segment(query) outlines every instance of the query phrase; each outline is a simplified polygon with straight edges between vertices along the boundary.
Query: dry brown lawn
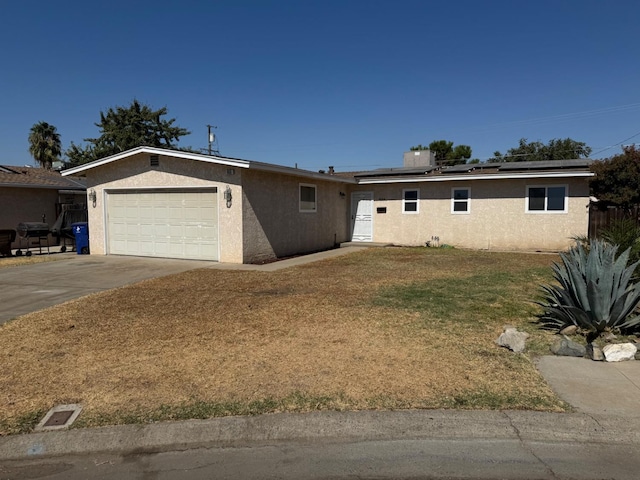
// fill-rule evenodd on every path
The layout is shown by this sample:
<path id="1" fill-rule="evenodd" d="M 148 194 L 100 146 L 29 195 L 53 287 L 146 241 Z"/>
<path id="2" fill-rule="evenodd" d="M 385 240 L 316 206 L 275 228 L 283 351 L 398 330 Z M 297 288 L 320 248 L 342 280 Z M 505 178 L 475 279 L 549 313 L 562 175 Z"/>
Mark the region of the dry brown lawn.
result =
<path id="1" fill-rule="evenodd" d="M 84 404 L 82 425 L 157 420 L 159 408 L 174 408 L 166 417 L 174 419 L 179 408 L 195 405 L 248 405 L 263 402 L 261 411 L 314 409 L 427 408 L 526 408 L 561 411 L 564 407 L 534 368 L 528 356 L 512 354 L 493 343 L 506 323 L 520 326 L 533 333 L 533 345 L 545 345 L 549 338 L 531 324 L 534 308 L 530 303 L 554 258 L 544 255 L 391 248 L 375 249 L 272 273 L 203 269 L 152 280 L 89 296 L 19 318 L 0 327 L 0 433 L 22 430 L 27 419 L 32 422 L 54 404 L 76 402 Z M 227 408 L 215 414 L 235 413 Z"/>
<path id="2" fill-rule="evenodd" d="M 0 257 L 0 268 L 21 266 L 35 263 L 39 263 L 60 260 L 67 258 L 69 258 L 65 256 L 51 255 L 41 255 L 33 255 L 28 257 L 26 256 Z"/>

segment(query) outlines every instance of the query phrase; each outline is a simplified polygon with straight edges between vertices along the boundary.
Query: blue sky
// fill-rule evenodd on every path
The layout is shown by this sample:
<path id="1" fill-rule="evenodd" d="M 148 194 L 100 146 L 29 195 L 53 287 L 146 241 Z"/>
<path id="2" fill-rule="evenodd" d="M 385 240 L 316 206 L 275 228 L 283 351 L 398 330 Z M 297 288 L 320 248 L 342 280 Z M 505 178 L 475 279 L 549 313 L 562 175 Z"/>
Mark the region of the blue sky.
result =
<path id="1" fill-rule="evenodd" d="M 4 2 L 0 22 L 0 164 L 34 164 L 28 152 L 28 132 L 33 124 L 42 120 L 57 126 L 64 148 L 98 134 L 99 113 L 113 106 L 128 105 L 135 98 L 155 108 L 166 106 L 178 125 L 192 131 L 179 145 L 203 149 L 207 144 L 207 124 L 216 125 L 221 155 L 318 170 L 333 164 L 338 171 L 401 166 L 403 150 L 441 138 L 473 147 L 473 156 L 485 161 L 495 150 L 506 151 L 522 138 L 544 141 L 568 137 L 585 142 L 594 149 L 594 159 L 618 154 L 620 143 L 640 142 L 640 42 L 637 35 L 640 1 L 435 1 L 321 0 L 275 1 L 112 0 L 105 2 L 35 0 Z"/>

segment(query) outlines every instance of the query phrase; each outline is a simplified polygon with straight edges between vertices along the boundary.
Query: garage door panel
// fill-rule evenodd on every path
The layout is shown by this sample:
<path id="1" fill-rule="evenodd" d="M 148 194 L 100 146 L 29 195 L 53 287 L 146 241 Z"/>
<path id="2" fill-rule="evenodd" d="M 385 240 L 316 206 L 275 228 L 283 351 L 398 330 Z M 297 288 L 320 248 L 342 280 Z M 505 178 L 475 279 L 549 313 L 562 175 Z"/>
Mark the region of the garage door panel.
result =
<path id="1" fill-rule="evenodd" d="M 157 240 L 159 240 L 163 237 L 170 237 L 171 235 L 171 229 L 169 225 L 166 224 L 162 225 L 160 224 L 155 226 L 155 235 Z"/>
<path id="2" fill-rule="evenodd" d="M 218 237 L 217 192 L 212 190 L 205 191 L 159 191 L 147 192 L 137 191 L 109 192 L 107 202 L 107 216 L 109 253 L 117 254 L 218 260 Z"/>

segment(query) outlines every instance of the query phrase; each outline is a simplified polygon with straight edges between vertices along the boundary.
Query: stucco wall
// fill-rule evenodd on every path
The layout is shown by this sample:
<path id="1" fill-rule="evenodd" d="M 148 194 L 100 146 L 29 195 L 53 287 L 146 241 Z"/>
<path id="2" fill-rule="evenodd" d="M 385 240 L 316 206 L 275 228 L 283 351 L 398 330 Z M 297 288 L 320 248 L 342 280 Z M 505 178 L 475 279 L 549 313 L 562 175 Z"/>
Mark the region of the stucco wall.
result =
<path id="1" fill-rule="evenodd" d="M 279 257 L 327 249 L 348 239 L 348 185 L 334 182 L 308 179 L 299 177 L 253 170 L 243 171 L 243 183 L 244 263 L 258 262 Z M 299 212 L 299 187 L 300 183 L 316 185 L 317 213 Z"/>
<path id="2" fill-rule="evenodd" d="M 141 154 L 94 168 L 87 171 L 87 190 L 95 189 L 97 196 L 96 208 L 88 201 L 90 237 L 90 249 L 92 254 L 106 254 L 105 226 L 106 218 L 105 190 L 112 189 L 161 188 L 218 187 L 218 210 L 220 257 L 220 262 L 242 263 L 242 189 L 240 185 L 243 169 L 160 155 L 158 167 L 150 167 L 149 154 Z M 227 208 L 223 195 L 227 185 L 231 189 L 233 197 L 231 207 Z M 234 173 L 228 174 L 231 169 Z"/>
<path id="3" fill-rule="evenodd" d="M 373 228 L 373 242 L 388 242 L 401 245 L 423 245 L 433 237 L 439 237 L 440 244 L 448 244 L 460 247 L 482 249 L 535 250 L 561 250 L 570 246 L 572 235 L 587 235 L 589 212 L 589 192 L 587 179 L 550 179 L 544 180 L 519 179 L 515 180 L 487 180 L 465 181 L 427 182 L 387 185 L 360 185 L 352 191 L 374 191 Z M 527 185 L 568 185 L 568 213 L 526 213 L 525 195 Z M 452 188 L 471 188 L 470 214 L 451 214 L 451 192 Z M 419 214 L 402 214 L 402 199 L 403 189 L 420 189 Z M 386 213 L 376 213 L 377 207 L 386 207 Z"/>
<path id="4" fill-rule="evenodd" d="M 17 225 L 22 222 L 42 222 L 42 216 L 46 214 L 46 222 L 51 227 L 56 220 L 56 204 L 58 201 L 58 189 L 13 188 L 3 187 L 0 190 L 0 229 L 16 229 Z M 12 244 L 12 248 L 19 248 L 26 247 L 27 243 L 25 239 L 20 243 L 20 238 L 16 235 L 16 241 Z M 55 240 L 50 236 L 50 245 L 54 245 Z"/>

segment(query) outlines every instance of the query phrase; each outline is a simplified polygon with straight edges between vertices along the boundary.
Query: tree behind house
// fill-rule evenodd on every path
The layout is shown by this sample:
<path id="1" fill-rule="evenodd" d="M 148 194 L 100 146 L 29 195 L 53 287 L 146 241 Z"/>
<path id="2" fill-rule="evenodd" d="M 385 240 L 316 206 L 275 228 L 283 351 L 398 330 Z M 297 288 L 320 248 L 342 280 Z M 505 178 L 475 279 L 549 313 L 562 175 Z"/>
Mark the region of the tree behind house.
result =
<path id="1" fill-rule="evenodd" d="M 591 153 L 592 149 L 583 142 L 575 141 L 570 138 L 560 139 L 552 139 L 546 145 L 539 141 L 528 142 L 526 138 L 521 138 L 517 147 L 509 149 L 505 155 L 497 151 L 493 153 L 495 158 L 491 161 L 505 162 L 546 161 L 587 158 Z"/>
<path id="2" fill-rule="evenodd" d="M 430 150 L 435 156 L 436 165 L 441 166 L 449 166 L 466 163 L 471 156 L 472 151 L 470 146 L 466 145 L 461 145 L 453 146 L 453 142 L 444 140 L 437 140 L 431 142 L 427 147 L 420 144 L 409 149 L 413 151 Z"/>
<path id="3" fill-rule="evenodd" d="M 39 166 L 50 170 L 54 161 L 59 161 L 62 149 L 60 136 L 57 132 L 56 127 L 43 121 L 33 124 L 28 138 L 29 144 L 29 151 Z"/>
<path id="4" fill-rule="evenodd" d="M 140 146 L 148 146 L 164 148 L 177 148 L 180 137 L 190 134 L 188 130 L 174 125 L 175 119 L 162 119 L 167 113 L 166 106 L 158 110 L 153 110 L 147 105 L 142 104 L 137 100 L 133 100 L 130 106 L 110 108 L 105 112 L 100 112 L 100 121 L 96 124 L 101 134 L 98 138 L 87 138 L 83 140 L 89 144 L 85 146 L 76 145 L 72 142 L 70 147 L 66 152 L 69 166 L 79 165 L 125 151 Z"/>
<path id="5" fill-rule="evenodd" d="M 590 182 L 591 192 L 598 200 L 598 204 L 602 206 L 614 206 L 629 211 L 633 208 L 640 205 L 640 149 L 634 145 L 623 147 L 623 152 L 610 158 L 594 162 L 591 166 L 591 170 L 595 175 Z"/>

